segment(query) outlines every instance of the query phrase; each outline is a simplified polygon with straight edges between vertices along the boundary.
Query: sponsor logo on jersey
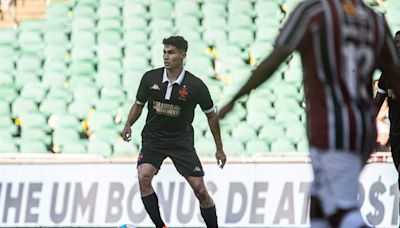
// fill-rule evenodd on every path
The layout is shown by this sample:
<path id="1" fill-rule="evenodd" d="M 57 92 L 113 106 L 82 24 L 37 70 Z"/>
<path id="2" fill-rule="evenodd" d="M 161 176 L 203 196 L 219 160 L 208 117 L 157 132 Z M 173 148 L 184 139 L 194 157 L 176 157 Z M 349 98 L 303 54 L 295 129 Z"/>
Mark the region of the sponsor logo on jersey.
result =
<path id="1" fill-rule="evenodd" d="M 157 114 L 162 115 L 173 117 L 177 117 L 180 115 L 181 107 L 176 105 L 163 103 L 158 101 L 153 101 L 153 107 L 156 111 Z"/>

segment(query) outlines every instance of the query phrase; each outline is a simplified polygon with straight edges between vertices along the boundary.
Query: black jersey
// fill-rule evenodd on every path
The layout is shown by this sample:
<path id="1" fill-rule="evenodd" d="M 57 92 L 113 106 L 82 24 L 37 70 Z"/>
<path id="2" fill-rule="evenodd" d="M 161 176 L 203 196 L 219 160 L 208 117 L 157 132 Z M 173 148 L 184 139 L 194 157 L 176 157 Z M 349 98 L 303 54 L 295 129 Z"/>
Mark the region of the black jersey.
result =
<path id="1" fill-rule="evenodd" d="M 158 68 L 145 73 L 141 80 L 136 99 L 136 104 L 143 105 L 148 101 L 148 113 L 145 126 L 142 132 L 142 142 L 143 146 L 153 146 L 169 148 L 183 146 L 193 146 L 194 142 L 194 133 L 192 125 L 196 105 L 199 104 L 203 111 L 206 113 L 214 111 L 214 105 L 207 87 L 199 78 L 187 71 L 183 70 L 176 81 L 172 83 L 168 80 L 165 68 Z"/>
<path id="2" fill-rule="evenodd" d="M 378 92 L 386 96 L 388 101 L 389 110 L 390 130 L 390 135 L 394 136 L 399 135 L 400 135 L 400 101 L 395 95 L 393 90 L 389 85 L 389 84 L 383 75 L 379 80 L 378 87 Z"/>

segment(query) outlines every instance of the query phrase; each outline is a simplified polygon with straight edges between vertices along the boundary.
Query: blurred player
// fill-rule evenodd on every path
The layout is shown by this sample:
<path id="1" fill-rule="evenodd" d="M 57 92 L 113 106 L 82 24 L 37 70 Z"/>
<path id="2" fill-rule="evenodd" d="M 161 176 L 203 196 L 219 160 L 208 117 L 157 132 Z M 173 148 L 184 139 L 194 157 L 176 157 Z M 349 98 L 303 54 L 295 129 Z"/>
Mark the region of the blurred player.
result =
<path id="1" fill-rule="evenodd" d="M 375 13 L 360 0 L 308 0 L 299 4 L 289 18 L 278 36 L 274 50 L 255 70 L 248 81 L 226 106 L 222 108 L 219 114 L 221 118 L 232 109 L 235 101 L 243 95 L 248 93 L 269 78 L 281 63 L 294 51 L 300 52 L 304 71 L 304 88 L 306 100 L 306 108 L 311 161 L 314 174 L 314 179 L 311 189 L 311 202 L 310 215 L 312 227 L 331 227 L 350 228 L 365 227 L 357 200 L 359 175 L 374 146 L 376 138 L 376 131 L 372 90 L 372 75 L 376 67 L 380 68 L 388 77 L 391 82 L 398 80 L 400 71 L 394 45 L 385 19 Z M 397 85 L 396 92 L 400 91 Z"/>
<path id="2" fill-rule="evenodd" d="M 191 124 L 193 120 L 195 107 L 199 104 L 208 119 L 208 123 L 214 138 L 217 150 L 215 155 L 218 163 L 222 169 L 226 161 L 226 157 L 222 147 L 218 118 L 208 88 L 201 80 L 183 68 L 183 63 L 188 47 L 187 41 L 181 36 L 173 36 L 163 40 L 164 48 L 163 58 L 165 67 L 152 70 L 145 73 L 140 83 L 135 102 L 132 107 L 125 126 L 121 134 L 125 141 L 129 141 L 131 136 L 131 127 L 141 114 L 144 104 L 148 101 L 148 113 L 145 126 L 142 132 L 142 148 L 138 158 L 138 174 L 141 196 L 146 210 L 157 228 L 166 227 L 160 216 L 157 196 L 151 184 L 154 176 L 159 170 L 164 159 L 168 157 L 172 160 L 177 170 L 188 181 L 200 203 L 201 214 L 207 226 L 214 228 L 218 227 L 215 205 L 205 186 L 203 169 L 194 147 L 194 132 Z"/>
<path id="3" fill-rule="evenodd" d="M 400 173 L 400 102 L 395 95 L 392 88 L 391 84 L 387 82 L 385 75 L 383 75 L 379 80 L 377 93 L 376 94 L 375 100 L 377 107 L 378 112 L 382 106 L 382 105 L 386 98 L 388 99 L 389 114 L 390 126 L 390 138 L 389 138 L 391 149 L 392 156 L 393 160 L 396 170 Z M 397 48 L 397 53 L 400 60 L 400 31 L 398 31 L 395 36 L 394 41 L 395 39 L 395 44 Z M 399 175 L 398 183 L 400 188 L 400 177 Z"/>

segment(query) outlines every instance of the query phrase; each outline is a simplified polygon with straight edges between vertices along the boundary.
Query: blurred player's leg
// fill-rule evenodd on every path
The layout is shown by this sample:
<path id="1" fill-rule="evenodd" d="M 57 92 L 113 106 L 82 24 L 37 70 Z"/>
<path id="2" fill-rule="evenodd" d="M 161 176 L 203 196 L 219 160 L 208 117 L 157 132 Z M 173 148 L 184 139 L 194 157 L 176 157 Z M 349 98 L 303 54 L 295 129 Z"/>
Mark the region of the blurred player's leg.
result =
<path id="1" fill-rule="evenodd" d="M 321 150 L 312 148 L 310 152 L 312 166 L 314 175 L 314 179 L 311 188 L 311 195 L 313 196 L 312 207 L 310 211 L 316 218 L 321 217 L 327 218 L 332 227 L 350 227 L 359 228 L 365 226 L 360 212 L 357 198 L 358 192 L 358 179 L 363 166 L 361 158 L 356 154 L 344 151 L 328 150 Z M 314 220 L 314 224 L 318 223 L 322 226 L 322 219 Z"/>
<path id="2" fill-rule="evenodd" d="M 312 228 L 331 228 L 331 226 L 328 220 L 324 217 L 320 203 L 319 199 L 317 197 L 313 196 L 311 196 L 310 215 L 310 224 Z"/>

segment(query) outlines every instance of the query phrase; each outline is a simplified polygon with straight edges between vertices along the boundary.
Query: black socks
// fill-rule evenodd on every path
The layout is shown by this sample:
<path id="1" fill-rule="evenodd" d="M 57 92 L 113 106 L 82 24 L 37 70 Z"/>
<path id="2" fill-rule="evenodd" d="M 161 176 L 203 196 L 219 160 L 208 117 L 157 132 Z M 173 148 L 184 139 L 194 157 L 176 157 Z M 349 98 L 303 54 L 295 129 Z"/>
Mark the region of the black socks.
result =
<path id="1" fill-rule="evenodd" d="M 200 206 L 201 215 L 203 218 L 207 226 L 207 228 L 218 228 L 217 218 L 215 204 L 213 207 L 207 208 L 201 208 Z"/>
<path id="2" fill-rule="evenodd" d="M 164 222 L 162 221 L 159 208 L 158 199 L 157 195 L 154 193 L 152 193 L 152 194 L 148 196 L 142 197 L 142 201 L 147 212 L 153 222 L 156 226 L 156 228 L 161 228 L 164 226 Z"/>

